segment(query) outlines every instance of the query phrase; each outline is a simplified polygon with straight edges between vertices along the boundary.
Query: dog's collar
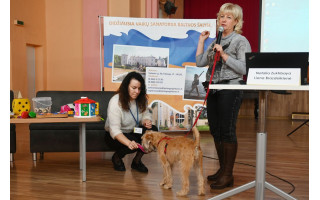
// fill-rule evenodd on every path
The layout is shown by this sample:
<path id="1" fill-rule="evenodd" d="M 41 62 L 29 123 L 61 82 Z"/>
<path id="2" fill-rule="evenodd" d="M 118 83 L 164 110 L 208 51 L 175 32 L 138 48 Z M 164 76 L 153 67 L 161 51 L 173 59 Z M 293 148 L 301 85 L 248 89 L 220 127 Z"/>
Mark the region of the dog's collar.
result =
<path id="1" fill-rule="evenodd" d="M 169 140 L 173 138 L 171 138 L 166 136 L 164 137 L 160 140 L 159 140 L 158 145 L 159 147 L 160 142 L 164 140 Z M 167 146 L 168 146 L 168 142 L 167 141 L 164 149 L 164 153 L 166 154 Z"/>

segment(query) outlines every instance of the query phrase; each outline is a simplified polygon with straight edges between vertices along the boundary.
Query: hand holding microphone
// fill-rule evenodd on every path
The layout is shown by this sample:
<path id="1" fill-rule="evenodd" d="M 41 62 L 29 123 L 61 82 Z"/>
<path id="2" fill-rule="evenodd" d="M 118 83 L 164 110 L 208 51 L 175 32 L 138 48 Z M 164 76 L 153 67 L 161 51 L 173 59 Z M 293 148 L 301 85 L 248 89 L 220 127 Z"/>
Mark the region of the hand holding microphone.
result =
<path id="1" fill-rule="evenodd" d="M 214 47 L 214 52 L 218 51 L 217 50 L 218 47 L 221 52 L 222 48 L 220 44 L 222 36 L 223 30 L 224 32 L 224 29 L 221 25 L 218 30 L 219 31 L 217 37 L 216 43 Z M 220 47 L 220 48 L 217 46 L 218 44 Z"/>
<path id="2" fill-rule="evenodd" d="M 221 56 L 221 58 L 222 58 L 224 62 L 226 62 L 229 56 L 224 52 L 223 48 L 220 44 L 222 36 L 223 30 L 224 32 L 224 29 L 221 25 L 218 30 L 219 30 L 217 38 L 216 43 L 213 48 L 215 53 L 217 51 L 219 52 L 219 56 Z"/>

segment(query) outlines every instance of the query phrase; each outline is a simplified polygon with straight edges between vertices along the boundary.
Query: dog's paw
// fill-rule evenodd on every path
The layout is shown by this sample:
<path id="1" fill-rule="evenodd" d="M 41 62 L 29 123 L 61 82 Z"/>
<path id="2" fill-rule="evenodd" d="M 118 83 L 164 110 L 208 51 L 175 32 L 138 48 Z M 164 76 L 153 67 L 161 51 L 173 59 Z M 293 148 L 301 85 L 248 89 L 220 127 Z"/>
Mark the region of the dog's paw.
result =
<path id="1" fill-rule="evenodd" d="M 198 195 L 200 196 L 205 195 L 205 189 L 203 185 L 201 186 L 199 186 L 198 189 Z"/>
<path id="2" fill-rule="evenodd" d="M 166 182 L 164 180 L 160 182 L 159 185 L 162 186 L 166 184 Z"/>
<path id="3" fill-rule="evenodd" d="M 180 191 L 175 194 L 178 196 L 182 196 L 180 197 L 185 196 L 187 195 L 187 192 L 183 190 Z"/>
<path id="4" fill-rule="evenodd" d="M 172 187 L 172 185 L 166 184 L 162 187 L 164 187 L 164 189 L 171 189 Z"/>

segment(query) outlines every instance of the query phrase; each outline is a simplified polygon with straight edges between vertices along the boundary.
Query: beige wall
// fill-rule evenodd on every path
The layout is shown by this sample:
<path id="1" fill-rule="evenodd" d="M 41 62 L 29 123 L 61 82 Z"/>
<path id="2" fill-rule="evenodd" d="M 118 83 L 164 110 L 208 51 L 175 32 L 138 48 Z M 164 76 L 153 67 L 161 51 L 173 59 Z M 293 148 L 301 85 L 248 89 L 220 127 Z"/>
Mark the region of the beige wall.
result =
<path id="1" fill-rule="evenodd" d="M 36 91 L 41 90 L 82 90 L 83 85 L 82 52 L 82 1 L 76 0 L 70 0 L 66 1 L 62 0 L 12 0 L 10 7 L 10 21 L 11 29 L 10 33 L 11 51 L 11 82 L 10 89 L 21 91 L 23 97 L 27 97 L 28 89 L 26 71 L 27 73 L 26 48 L 27 45 L 35 46 L 36 52 Z M 12 23 L 16 19 L 24 21 L 24 26 L 17 26 Z"/>
<path id="2" fill-rule="evenodd" d="M 97 91 L 101 90 L 102 86 L 102 78 L 103 74 L 101 74 L 100 55 L 100 34 L 103 35 L 103 32 L 100 33 L 99 18 L 98 16 L 107 16 L 107 12 L 108 2 L 107 0 L 82 0 L 83 6 L 82 20 L 83 20 L 82 29 L 82 38 L 83 64 L 83 90 L 88 91 Z M 103 27 L 103 20 L 104 19 L 100 18 L 101 27 Z M 103 56 L 103 47 L 101 50 Z M 101 37 L 102 42 L 103 37 Z"/>
<path id="3" fill-rule="evenodd" d="M 27 68 L 26 45 L 32 45 L 36 47 L 36 73 L 42 75 L 46 66 L 46 32 L 45 28 L 46 24 L 45 9 L 45 1 L 39 0 L 10 0 L 10 51 L 11 55 L 10 72 L 10 89 L 14 90 L 18 90 L 22 92 L 23 97 L 27 97 L 28 93 Z M 24 22 L 24 26 L 18 26 L 13 24 L 14 20 L 20 20 Z M 39 84 L 43 84 L 43 76 L 35 81 Z"/>
<path id="4" fill-rule="evenodd" d="M 88 1 L 78 0 L 11 0 L 10 5 L 10 58 L 11 62 L 10 67 L 10 89 L 20 91 L 24 97 L 27 97 L 28 89 L 28 85 L 26 53 L 26 46 L 31 45 L 35 47 L 36 61 L 36 91 L 41 90 L 100 90 L 100 81 L 89 81 L 92 80 L 98 80 L 96 74 L 90 73 L 91 64 L 85 63 L 96 58 L 100 64 L 99 54 L 90 54 L 90 50 L 83 51 L 84 40 L 88 40 L 98 44 L 91 46 L 86 44 L 86 48 L 93 48 L 95 53 L 100 39 L 98 34 L 90 34 L 84 35 L 89 38 L 83 38 L 83 30 L 84 24 L 87 25 L 86 20 L 82 18 L 84 12 L 86 16 L 99 15 L 104 16 L 145 17 L 145 0 L 93 0 L 89 2 L 97 6 L 82 6 L 88 5 Z M 25 26 L 19 26 L 13 25 L 14 18 L 25 22 Z M 95 61 L 95 71 L 100 72 Z M 95 24 L 97 29 L 99 29 L 98 24 Z M 94 33 L 98 32 L 95 28 Z"/>
<path id="5" fill-rule="evenodd" d="M 108 16 L 121 17 L 130 17 L 130 0 L 109 0 L 108 3 Z M 139 5 L 138 8 L 139 9 L 140 9 Z"/>
<path id="6" fill-rule="evenodd" d="M 46 20 L 47 24 L 46 28 L 47 36 L 47 90 L 82 90 L 83 86 L 83 73 L 82 50 L 82 1 L 78 0 L 46 0 Z"/>

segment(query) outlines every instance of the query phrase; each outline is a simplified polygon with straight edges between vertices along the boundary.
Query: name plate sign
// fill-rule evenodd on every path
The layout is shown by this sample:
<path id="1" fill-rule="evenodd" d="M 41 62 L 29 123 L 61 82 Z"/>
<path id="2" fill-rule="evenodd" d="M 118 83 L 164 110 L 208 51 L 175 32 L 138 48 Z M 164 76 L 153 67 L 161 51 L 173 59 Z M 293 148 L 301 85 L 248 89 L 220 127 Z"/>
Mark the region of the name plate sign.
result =
<path id="1" fill-rule="evenodd" d="M 278 85 L 297 86 L 301 85 L 301 80 L 300 76 L 301 70 L 300 68 L 249 68 L 249 70 L 247 80 L 247 85 Z"/>

